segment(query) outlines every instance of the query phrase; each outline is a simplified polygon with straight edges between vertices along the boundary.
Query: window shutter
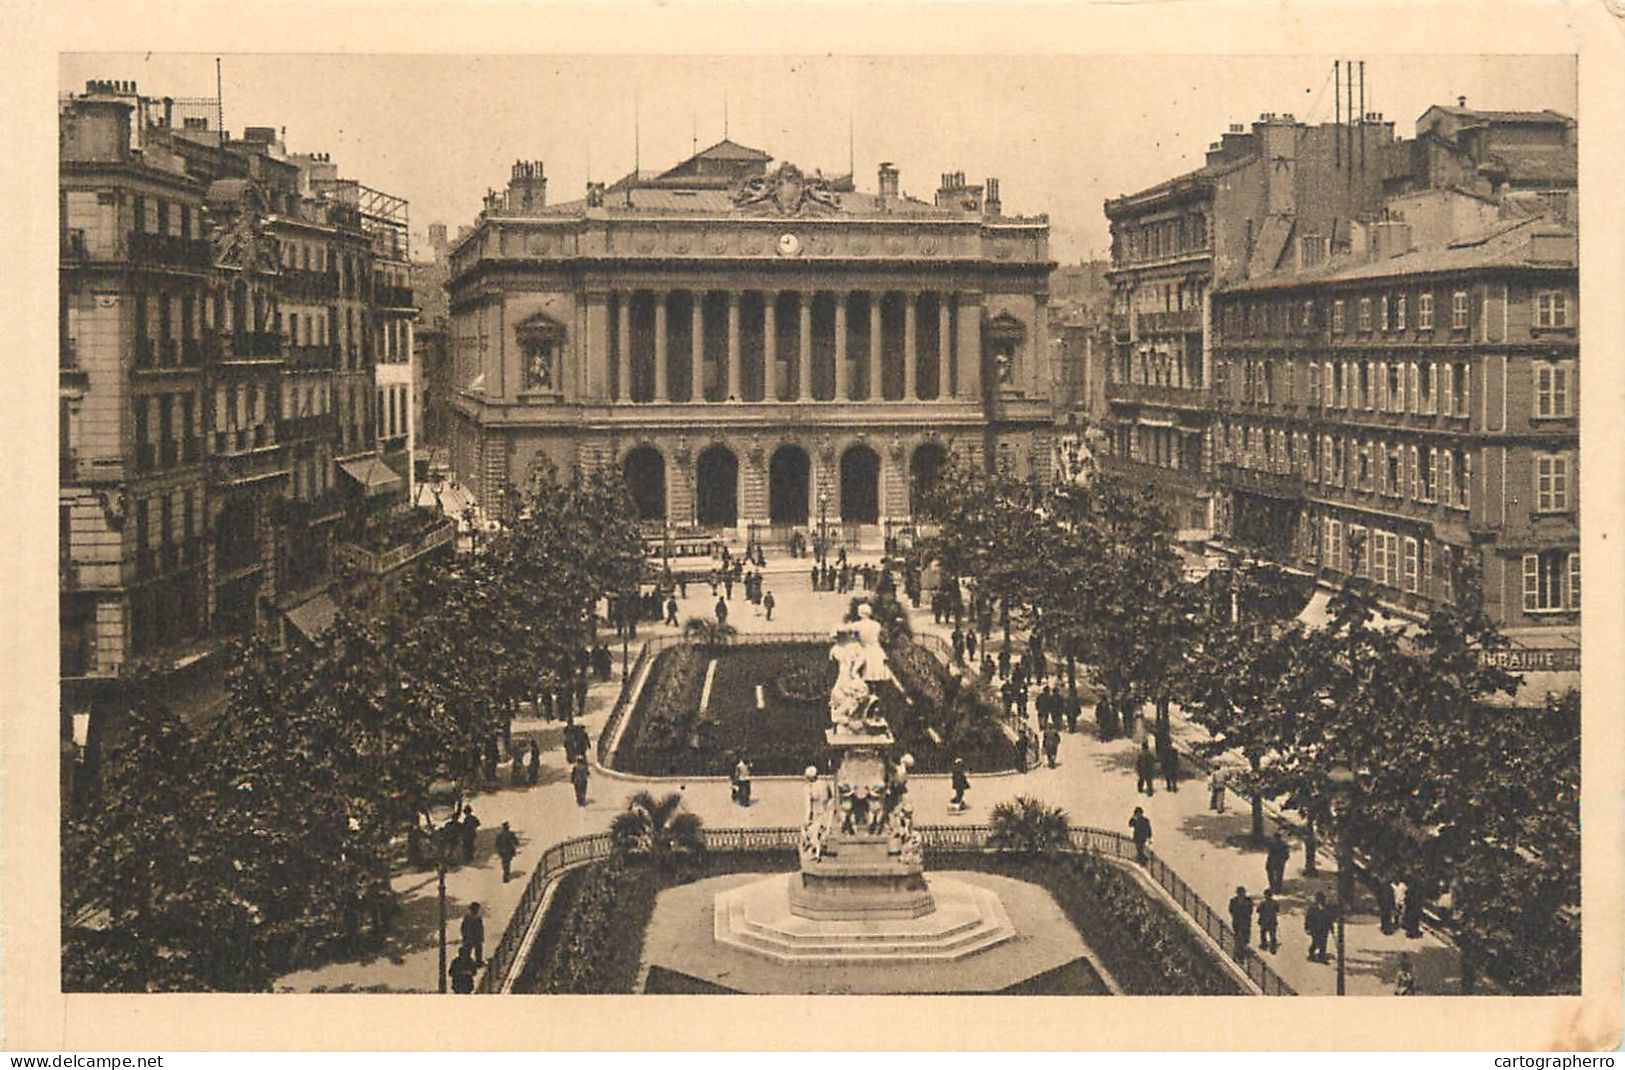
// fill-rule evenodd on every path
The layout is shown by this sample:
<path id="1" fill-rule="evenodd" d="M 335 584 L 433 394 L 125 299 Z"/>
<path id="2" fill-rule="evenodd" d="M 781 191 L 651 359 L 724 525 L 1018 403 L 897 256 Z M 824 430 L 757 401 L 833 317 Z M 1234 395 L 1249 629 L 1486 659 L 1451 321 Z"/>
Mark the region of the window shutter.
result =
<path id="1" fill-rule="evenodd" d="M 1523 607 L 1526 612 L 1532 612 L 1539 609 L 1539 560 L 1536 554 L 1524 554 L 1523 559 Z"/>
<path id="2" fill-rule="evenodd" d="M 1567 559 L 1568 573 L 1568 584 L 1569 610 L 1580 610 L 1580 553 L 1576 551 L 1569 554 Z"/>
<path id="3" fill-rule="evenodd" d="M 1460 505 L 1464 508 L 1470 508 L 1472 496 L 1473 455 L 1471 451 L 1463 451 L 1462 458 L 1461 476 L 1462 490 Z"/>
<path id="4" fill-rule="evenodd" d="M 1427 368 L 1428 394 L 1428 401 L 1426 407 L 1426 413 L 1430 415 L 1437 413 L 1438 397 L 1438 363 L 1430 363 Z"/>
<path id="5" fill-rule="evenodd" d="M 1406 537 L 1404 541 L 1404 588 L 1407 592 L 1414 593 L 1418 592 L 1418 543 L 1416 539 L 1411 537 Z"/>
<path id="6" fill-rule="evenodd" d="M 1388 403 L 1387 362 L 1377 362 L 1374 366 L 1375 387 L 1374 391 L 1373 406 L 1377 411 L 1387 411 Z"/>
<path id="7" fill-rule="evenodd" d="M 1439 478 L 1436 484 L 1436 492 L 1446 504 L 1456 504 L 1454 472 L 1454 452 L 1450 449 L 1441 449 L 1439 453 L 1442 461 Z"/>
<path id="8" fill-rule="evenodd" d="M 1431 597 L 1433 592 L 1432 586 L 1433 570 L 1433 545 L 1431 540 L 1423 539 L 1420 546 L 1421 570 L 1420 588 L 1422 593 Z"/>

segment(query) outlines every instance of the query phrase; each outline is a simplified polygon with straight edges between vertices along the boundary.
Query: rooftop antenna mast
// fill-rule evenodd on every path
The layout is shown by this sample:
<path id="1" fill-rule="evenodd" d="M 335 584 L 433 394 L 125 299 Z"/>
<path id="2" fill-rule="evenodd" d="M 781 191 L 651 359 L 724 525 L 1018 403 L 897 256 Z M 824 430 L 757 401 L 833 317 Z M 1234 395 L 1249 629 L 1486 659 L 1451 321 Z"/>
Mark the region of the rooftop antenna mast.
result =
<path id="1" fill-rule="evenodd" d="M 855 180 L 855 163 L 853 121 L 853 110 L 849 99 L 849 113 L 848 117 L 849 135 L 849 162 L 848 175 Z"/>
<path id="2" fill-rule="evenodd" d="M 729 139 L 729 119 L 728 94 L 725 87 L 724 94 L 724 140 Z"/>
<path id="3" fill-rule="evenodd" d="M 220 57 L 216 57 L 217 91 L 217 123 L 220 145 L 224 146 L 225 130 L 223 115 L 222 67 Z"/>

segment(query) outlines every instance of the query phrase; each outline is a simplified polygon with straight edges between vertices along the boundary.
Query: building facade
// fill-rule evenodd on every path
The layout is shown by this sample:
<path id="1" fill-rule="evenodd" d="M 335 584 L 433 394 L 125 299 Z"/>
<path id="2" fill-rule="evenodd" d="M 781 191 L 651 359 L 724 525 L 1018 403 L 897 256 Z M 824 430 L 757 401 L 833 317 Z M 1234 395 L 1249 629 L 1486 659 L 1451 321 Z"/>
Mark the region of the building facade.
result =
<path id="1" fill-rule="evenodd" d="M 349 546 L 362 580 L 376 579 L 403 562 L 379 558 L 403 523 L 391 515 L 407 499 L 404 475 L 383 462 L 389 442 L 374 421 L 375 369 L 392 311 L 410 312 L 410 299 L 376 290 L 374 240 L 354 206 L 322 186 L 326 157 L 289 157 L 270 128 L 249 128 L 240 140 L 221 136 L 216 102 L 144 97 L 134 83 L 96 81 L 61 102 L 60 571 L 64 708 L 79 709 L 105 695 L 127 663 L 142 660 L 165 672 L 200 664 L 226 638 L 257 635 L 281 642 L 332 619 L 336 559 Z"/>
<path id="2" fill-rule="evenodd" d="M 1416 242 L 1409 223 L 1391 219 L 1359 230 L 1355 251 L 1314 269 L 1274 273 L 1221 288 L 1214 296 L 1215 465 L 1221 490 L 1220 535 L 1228 542 L 1334 580 L 1353 571 L 1371 578 L 1384 602 L 1413 616 L 1454 599 L 1464 562 L 1478 569 L 1486 608 L 1519 647 L 1570 651 L 1577 664 L 1579 608 L 1578 266 L 1576 230 L 1546 215 L 1522 216 L 1504 209 L 1475 234 Z"/>
<path id="3" fill-rule="evenodd" d="M 590 185 L 583 200 L 549 207 L 540 163 L 522 163 L 451 253 L 451 347 L 455 373 L 451 450 L 454 473 L 488 505 L 550 471 L 612 467 L 624 474 L 642 516 L 651 524 L 778 537 L 815 522 L 843 523 L 860 539 L 911 516 L 918 491 L 950 456 L 1046 478 L 1051 454 L 1050 355 L 1045 308 L 1050 270 L 1047 219 L 1004 216 L 995 179 L 969 186 L 961 173 L 945 175 L 932 203 L 902 195 L 896 168 L 881 164 L 876 193 L 857 192 L 849 176 L 827 180 L 786 163 L 770 170 L 767 154 L 725 141 L 660 174 L 632 175 L 611 186 Z"/>

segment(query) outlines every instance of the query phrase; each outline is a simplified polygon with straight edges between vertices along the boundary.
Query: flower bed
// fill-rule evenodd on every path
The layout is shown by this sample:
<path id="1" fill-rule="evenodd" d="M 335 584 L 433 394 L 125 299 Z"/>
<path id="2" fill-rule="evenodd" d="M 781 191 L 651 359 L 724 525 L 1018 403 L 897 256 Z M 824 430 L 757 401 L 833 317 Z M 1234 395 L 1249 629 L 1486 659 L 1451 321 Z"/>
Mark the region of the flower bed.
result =
<path id="1" fill-rule="evenodd" d="M 741 753 L 757 775 L 798 775 L 810 762 L 827 763 L 827 693 L 835 675 L 826 644 L 790 642 L 779 644 L 742 644 L 719 649 L 707 710 L 696 714 L 711 653 L 684 643 L 659 654 L 632 714 L 613 766 L 626 772 L 659 776 L 727 775 Z M 911 644 L 898 644 L 898 653 L 891 656 L 898 682 L 878 685 L 879 707 L 897 739 L 897 755 L 913 753 L 916 773 L 946 773 L 954 756 L 963 756 L 973 773 L 1015 769 L 1018 754 L 992 719 L 966 703 L 975 697 L 967 692 L 946 704 L 942 680 L 912 663 L 922 658 L 936 665 L 930 654 Z M 757 686 L 762 688 L 762 708 L 757 707 Z"/>

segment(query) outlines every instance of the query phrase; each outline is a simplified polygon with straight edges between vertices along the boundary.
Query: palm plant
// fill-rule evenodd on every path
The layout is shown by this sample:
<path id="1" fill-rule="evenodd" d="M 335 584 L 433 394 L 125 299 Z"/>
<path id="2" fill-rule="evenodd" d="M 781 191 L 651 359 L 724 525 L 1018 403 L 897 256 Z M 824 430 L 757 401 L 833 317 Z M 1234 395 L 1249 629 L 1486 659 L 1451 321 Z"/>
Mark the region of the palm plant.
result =
<path id="1" fill-rule="evenodd" d="M 737 633 L 736 626 L 701 616 L 692 616 L 686 621 L 683 628 L 683 635 L 685 639 L 703 649 L 713 652 L 728 645 Z"/>
<path id="2" fill-rule="evenodd" d="M 1013 802 L 1001 802 L 991 811 L 988 844 L 996 849 L 1033 854 L 1052 854 L 1070 847 L 1070 825 L 1068 816 L 1064 810 L 1027 796 L 1020 796 Z"/>
<path id="3" fill-rule="evenodd" d="M 698 859 L 706 850 L 701 817 L 683 809 L 683 796 L 675 791 L 657 800 L 650 792 L 642 791 L 629 798 L 627 808 L 612 820 L 610 830 L 613 847 L 618 854 L 648 857 L 662 866 Z"/>

